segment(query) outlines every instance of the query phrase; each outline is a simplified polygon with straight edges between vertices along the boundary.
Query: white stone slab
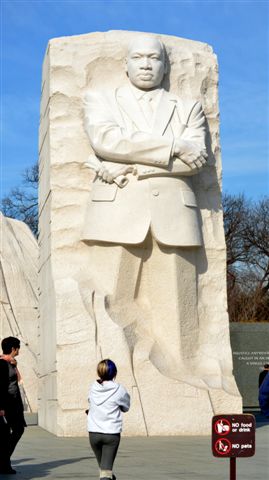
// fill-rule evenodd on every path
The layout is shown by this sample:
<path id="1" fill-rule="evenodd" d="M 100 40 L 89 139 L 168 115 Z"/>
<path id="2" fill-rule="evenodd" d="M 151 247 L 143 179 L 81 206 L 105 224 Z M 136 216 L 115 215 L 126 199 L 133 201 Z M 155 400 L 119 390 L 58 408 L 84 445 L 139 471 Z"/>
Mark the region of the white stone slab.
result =
<path id="1" fill-rule="evenodd" d="M 21 342 L 21 347 L 18 359 L 18 367 L 21 375 L 26 396 L 27 413 L 37 412 L 38 365 L 38 298 L 37 285 L 38 263 L 38 246 L 35 238 L 26 224 L 20 221 L 5 217 L 0 212 L 0 224 L 1 246 L 0 256 L 1 266 L 1 288 L 0 286 L 1 293 L 0 304 L 1 312 L 0 316 L 1 320 L 1 339 L 9 336 L 13 336 L 19 338 Z"/>
<path id="2" fill-rule="evenodd" d="M 196 251 L 198 315 L 183 323 L 186 343 L 182 342 L 185 363 L 170 362 L 156 353 L 149 341 L 150 327 L 146 325 L 145 342 L 136 342 L 131 324 L 138 317 L 135 304 L 119 306 L 125 313 L 126 325 L 115 322 L 110 315 L 104 297 L 112 293 L 116 282 L 114 273 L 120 262 L 126 270 L 126 282 L 129 282 L 130 265 L 124 261 L 124 250 L 119 246 L 91 246 L 84 242 L 82 233 L 90 199 L 92 181 L 95 175 L 85 164 L 92 149 L 84 128 L 83 98 L 87 90 L 110 89 L 129 83 L 123 67 L 128 44 L 138 33 L 122 30 L 51 39 L 44 60 L 40 136 L 41 159 L 40 192 L 40 310 L 41 362 L 40 425 L 58 435 L 84 435 L 86 426 L 84 411 L 87 406 L 88 384 L 95 379 L 96 364 L 101 358 L 111 357 L 118 366 L 118 380 L 126 385 L 131 394 L 133 406 L 125 418 L 125 435 L 209 434 L 211 415 L 220 412 L 231 413 L 241 412 L 241 398 L 233 380 L 226 293 L 226 255 L 221 204 L 221 167 L 219 133 L 218 85 L 218 69 L 216 56 L 208 44 L 164 35 L 158 35 L 165 45 L 170 61 L 170 74 L 163 86 L 173 94 L 201 101 L 208 125 L 207 146 L 208 157 L 207 166 L 192 180 L 200 212 L 200 222 L 205 246 Z M 140 297 L 140 306 L 147 310 L 147 298 Z M 195 334 L 187 334 L 190 323 Z M 188 312 L 188 301 L 181 312 Z M 159 270 L 160 284 L 165 282 Z M 158 300 L 161 290 L 155 294 Z M 153 333 L 157 335 L 155 325 Z"/>

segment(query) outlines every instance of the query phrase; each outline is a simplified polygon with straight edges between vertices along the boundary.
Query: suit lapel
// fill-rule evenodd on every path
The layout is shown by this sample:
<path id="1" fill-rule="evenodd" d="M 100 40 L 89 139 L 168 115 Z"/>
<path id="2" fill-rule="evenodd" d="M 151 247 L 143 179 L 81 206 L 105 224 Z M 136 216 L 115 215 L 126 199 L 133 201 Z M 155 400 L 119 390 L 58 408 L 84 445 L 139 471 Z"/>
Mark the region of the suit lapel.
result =
<path id="1" fill-rule="evenodd" d="M 136 126 L 138 130 L 147 131 L 149 128 L 142 111 L 141 111 L 137 100 L 131 90 L 128 86 L 123 86 L 118 89 L 116 95 L 117 101 L 119 105 L 124 112 L 132 121 Z"/>
<path id="2" fill-rule="evenodd" d="M 161 135 L 163 135 L 170 121 L 174 111 L 176 104 L 176 98 L 171 96 L 167 94 L 167 92 L 163 90 L 162 94 L 160 99 L 155 113 L 153 127 L 152 131 Z"/>
<path id="3" fill-rule="evenodd" d="M 137 130 L 149 131 L 149 127 L 137 100 L 128 85 L 119 88 L 116 93 L 116 99 L 120 107 L 136 126 Z M 163 90 L 153 118 L 153 127 L 150 131 L 163 135 L 172 117 L 177 102 L 176 97 L 171 96 L 164 90 Z"/>

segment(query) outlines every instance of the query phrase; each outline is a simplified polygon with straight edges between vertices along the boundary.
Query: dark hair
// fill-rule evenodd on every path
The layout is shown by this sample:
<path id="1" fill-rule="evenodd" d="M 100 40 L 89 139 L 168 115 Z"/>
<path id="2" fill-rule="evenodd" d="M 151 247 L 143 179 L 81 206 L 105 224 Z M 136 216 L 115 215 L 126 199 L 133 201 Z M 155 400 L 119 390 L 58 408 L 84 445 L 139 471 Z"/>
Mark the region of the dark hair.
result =
<path id="1" fill-rule="evenodd" d="M 10 336 L 3 339 L 1 343 L 2 349 L 4 354 L 9 354 L 12 352 L 12 348 L 16 348 L 14 349 L 20 348 L 20 341 L 18 338 Z"/>
<path id="2" fill-rule="evenodd" d="M 112 360 L 108 359 L 103 359 L 105 360 L 100 361 L 97 366 L 97 373 L 101 381 L 109 380 L 113 380 L 116 377 L 117 373 L 117 369 L 115 364 Z"/>

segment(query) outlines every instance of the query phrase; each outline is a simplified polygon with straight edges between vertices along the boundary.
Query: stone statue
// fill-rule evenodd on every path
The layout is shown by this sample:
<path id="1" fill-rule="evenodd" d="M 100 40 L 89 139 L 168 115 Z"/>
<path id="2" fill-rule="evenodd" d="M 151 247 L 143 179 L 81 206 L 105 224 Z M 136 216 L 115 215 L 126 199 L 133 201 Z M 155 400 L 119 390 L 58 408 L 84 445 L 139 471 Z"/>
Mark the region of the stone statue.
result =
<path id="1" fill-rule="evenodd" d="M 216 56 L 209 45 L 176 37 L 123 31 L 109 31 L 50 40 L 43 64 L 40 134 L 40 330 L 41 343 L 39 424 L 58 435 L 83 435 L 88 381 L 77 382 L 82 370 L 88 379 L 94 378 L 96 363 L 103 358 L 112 358 L 117 365 L 120 379 L 131 394 L 132 407 L 126 416 L 125 434 L 135 435 L 209 434 L 212 414 L 241 412 L 241 399 L 233 378 L 226 296 L 225 246 L 220 198 L 221 164 L 220 160 Z M 77 389 L 70 400 L 70 383 Z M 68 368 L 69 382 L 64 380 Z"/>
<path id="2" fill-rule="evenodd" d="M 163 89 L 161 84 L 168 68 L 164 46 L 157 38 L 142 35 L 133 40 L 129 46 L 125 69 L 130 83 L 109 92 L 89 91 L 86 96 L 85 115 L 85 125 L 95 156 L 90 157 L 89 164 L 96 172 L 83 238 L 87 240 L 124 245 L 124 252 L 115 273 L 117 277 L 114 289 L 107 300 L 107 308 L 114 321 L 125 328 L 131 325 L 131 337 L 147 339 L 154 364 L 166 375 L 182 379 L 189 367 L 193 367 L 192 360 L 196 355 L 198 327 L 197 322 L 196 267 L 195 252 L 202 244 L 202 238 L 197 205 L 191 177 L 199 172 L 206 162 L 205 133 L 205 119 L 200 102 L 189 99 L 181 99 Z M 180 373 L 175 374 L 175 363 Z"/>

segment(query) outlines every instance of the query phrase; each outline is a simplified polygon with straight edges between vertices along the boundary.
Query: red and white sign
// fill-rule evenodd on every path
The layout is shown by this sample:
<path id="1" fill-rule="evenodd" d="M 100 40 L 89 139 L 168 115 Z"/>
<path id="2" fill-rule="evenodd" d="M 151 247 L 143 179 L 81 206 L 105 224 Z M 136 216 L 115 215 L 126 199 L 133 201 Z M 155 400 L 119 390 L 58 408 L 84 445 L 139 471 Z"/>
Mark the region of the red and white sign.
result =
<path id="1" fill-rule="evenodd" d="M 220 439 L 218 439 L 215 444 L 215 451 L 219 453 L 219 455 L 228 455 L 230 452 L 232 447 L 231 443 L 228 439 L 224 438 Z"/>
<path id="2" fill-rule="evenodd" d="M 215 422 L 214 427 L 217 434 L 221 435 L 225 435 L 231 432 L 231 425 L 229 421 L 225 418 L 220 418 L 219 420 Z"/>
<path id="3" fill-rule="evenodd" d="M 255 417 L 250 414 L 242 414 L 226 415 L 220 415 L 214 416 L 212 420 L 212 451 L 214 456 L 219 457 L 249 457 L 255 455 L 255 430 L 256 426 Z"/>

